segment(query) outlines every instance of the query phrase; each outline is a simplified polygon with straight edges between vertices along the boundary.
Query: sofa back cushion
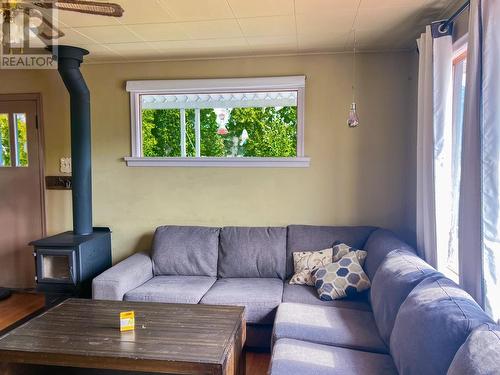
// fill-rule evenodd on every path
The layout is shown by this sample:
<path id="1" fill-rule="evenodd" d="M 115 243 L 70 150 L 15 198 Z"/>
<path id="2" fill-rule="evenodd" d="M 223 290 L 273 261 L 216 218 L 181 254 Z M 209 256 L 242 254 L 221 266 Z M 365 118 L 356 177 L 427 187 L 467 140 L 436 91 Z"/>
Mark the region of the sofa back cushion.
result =
<path id="1" fill-rule="evenodd" d="M 390 350 L 399 374 L 404 375 L 441 375 L 446 373 L 457 351 L 474 328 L 491 320 L 472 298 L 452 281 L 439 274 L 436 274 L 425 279 L 410 293 L 405 301 L 400 307 L 390 339 Z"/>
<path id="2" fill-rule="evenodd" d="M 469 336 L 464 344 L 460 348 L 456 354 L 446 375 L 468 375 L 472 374 L 481 375 L 496 374 L 500 373 L 500 326 L 489 324 L 485 324 L 475 329 Z"/>
<path id="3" fill-rule="evenodd" d="M 372 281 L 378 268 L 388 253 L 396 249 L 409 251 L 410 252 L 416 252 L 413 248 L 401 240 L 391 231 L 384 229 L 378 229 L 371 234 L 366 243 L 363 250 L 367 251 L 368 255 L 364 265 L 365 271 L 370 279 Z"/>
<path id="4" fill-rule="evenodd" d="M 392 250 L 386 257 L 378 269 L 372 281 L 371 296 L 372 309 L 379 332 L 384 342 L 389 345 L 390 336 L 400 307 L 410 292 L 424 279 L 430 275 L 435 274 L 437 271 L 416 255 L 414 253 L 404 250 Z"/>
<path id="5" fill-rule="evenodd" d="M 188 226 L 163 226 L 157 228 L 154 236 L 152 250 L 153 271 L 155 276 L 170 275 L 201 276 L 217 276 L 217 265 L 219 236 L 220 228 Z"/>
<path id="6" fill-rule="evenodd" d="M 335 242 L 345 243 L 350 246 L 361 250 L 370 235 L 376 228 L 372 227 L 350 227 L 328 226 L 294 225 L 290 225 L 287 229 L 286 257 L 286 278 L 291 277 L 294 271 L 293 262 L 293 252 L 304 251 L 317 251 L 332 247 Z"/>
<path id="7" fill-rule="evenodd" d="M 218 276 L 222 278 L 278 278 L 283 279 L 285 275 L 286 233 L 286 228 L 282 227 L 225 227 L 221 230 L 220 237 L 218 268 Z"/>

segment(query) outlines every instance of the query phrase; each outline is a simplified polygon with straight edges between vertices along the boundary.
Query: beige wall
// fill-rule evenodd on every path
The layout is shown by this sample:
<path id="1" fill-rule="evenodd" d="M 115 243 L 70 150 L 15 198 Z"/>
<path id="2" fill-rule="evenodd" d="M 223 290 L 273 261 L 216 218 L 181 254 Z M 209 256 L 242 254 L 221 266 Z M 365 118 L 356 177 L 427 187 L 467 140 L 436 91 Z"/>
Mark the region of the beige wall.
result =
<path id="1" fill-rule="evenodd" d="M 285 225 L 291 223 L 338 225 L 370 224 L 391 228 L 412 241 L 414 236 L 415 134 L 415 56 L 411 53 L 360 54 L 358 64 L 358 104 L 362 125 L 356 129 L 346 127 L 346 115 L 351 99 L 351 56 L 343 54 L 164 62 L 84 65 L 82 70 L 92 94 L 94 226 L 111 226 L 113 232 L 113 256 L 116 261 L 135 251 L 149 248 L 154 227 L 164 224 L 231 225 Z M 127 80 L 154 79 L 271 76 L 303 74 L 307 75 L 306 90 L 305 149 L 312 165 L 306 169 L 166 168 L 130 168 L 121 159 L 130 154 L 129 98 L 124 88 Z M 69 156 L 69 104 L 66 91 L 56 72 L 28 72 L 0 72 L 1 92 L 42 92 L 44 102 L 46 174 L 57 174 L 59 157 Z M 47 213 L 49 234 L 71 228 L 71 200 L 69 192 L 49 191 L 47 195 Z"/>

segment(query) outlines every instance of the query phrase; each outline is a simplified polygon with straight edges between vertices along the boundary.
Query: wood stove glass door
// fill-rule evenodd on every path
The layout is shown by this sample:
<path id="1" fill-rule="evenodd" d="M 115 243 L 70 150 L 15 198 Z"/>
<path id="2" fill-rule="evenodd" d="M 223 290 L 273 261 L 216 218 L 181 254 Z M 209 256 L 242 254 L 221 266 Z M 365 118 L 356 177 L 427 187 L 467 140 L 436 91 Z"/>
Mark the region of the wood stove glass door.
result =
<path id="1" fill-rule="evenodd" d="M 75 250 L 71 249 L 42 249 L 38 248 L 36 252 L 37 282 L 42 283 L 76 284 L 77 280 L 76 273 L 76 261 Z"/>

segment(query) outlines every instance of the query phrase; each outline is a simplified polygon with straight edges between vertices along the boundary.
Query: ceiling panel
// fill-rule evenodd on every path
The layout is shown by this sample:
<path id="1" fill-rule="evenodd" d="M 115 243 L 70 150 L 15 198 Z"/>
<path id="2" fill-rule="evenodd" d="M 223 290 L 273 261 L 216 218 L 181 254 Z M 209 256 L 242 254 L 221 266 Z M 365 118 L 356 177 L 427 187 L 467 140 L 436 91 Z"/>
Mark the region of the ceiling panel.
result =
<path id="1" fill-rule="evenodd" d="M 413 7 L 418 8 L 426 5 L 430 0 L 363 0 L 360 5 L 360 9 L 367 8 L 387 8 L 404 6 L 409 7 Z"/>
<path id="2" fill-rule="evenodd" d="M 126 10 L 122 18 L 114 18 L 63 11 L 56 17 L 66 36 L 59 42 L 73 45 L 92 46 L 90 60 L 95 61 L 122 60 L 142 58 L 158 59 L 240 55 L 259 54 L 339 52 L 352 49 L 353 26 L 356 30 L 359 50 L 393 50 L 414 48 L 416 36 L 424 29 L 425 25 L 437 19 L 463 0 L 141 0 L 115 0 Z"/>
<path id="3" fill-rule="evenodd" d="M 128 29 L 137 35 L 141 38 L 146 41 L 180 40 L 189 39 L 189 34 L 188 29 L 184 23 L 158 23 L 154 24 L 141 24 L 127 25 Z"/>
<path id="4" fill-rule="evenodd" d="M 59 29 L 65 34 L 64 37 L 60 38 L 59 41 L 60 44 L 73 45 L 77 45 L 79 46 L 83 44 L 88 44 L 97 43 L 97 41 L 90 38 L 72 28 L 62 27 Z"/>
<path id="5" fill-rule="evenodd" d="M 119 43 L 136 42 L 141 41 L 140 37 L 129 30 L 128 27 L 121 25 L 115 26 L 87 27 L 75 28 L 75 32 L 76 31 L 91 39 L 96 41 L 100 43 Z"/>
<path id="6" fill-rule="evenodd" d="M 278 50 L 282 53 L 293 53 L 297 51 L 297 38 L 294 36 L 266 36 L 262 37 L 248 37 L 246 38 L 249 45 L 250 53 L 260 54 L 264 54 L 272 52 Z"/>
<path id="7" fill-rule="evenodd" d="M 214 56 L 209 53 L 215 51 L 218 56 L 229 56 L 233 54 L 228 51 L 236 51 L 240 54 L 245 54 L 250 50 L 247 41 L 243 38 L 228 38 L 226 39 L 207 39 L 201 40 L 179 41 L 151 42 L 150 44 L 162 54 L 167 55 L 170 57 L 203 57 Z"/>
<path id="8" fill-rule="evenodd" d="M 295 20 L 293 16 L 272 16 L 268 17 L 243 18 L 238 20 L 239 23 L 245 36 L 249 37 L 264 36 L 272 36 L 295 35 L 296 31 Z"/>
<path id="9" fill-rule="evenodd" d="M 99 44 L 81 44 L 80 47 L 85 49 L 89 51 L 89 55 L 84 58 L 87 60 L 96 61 L 110 59 L 114 59 L 122 57 L 121 55 L 113 51 L 109 48 L 103 45 Z"/>
<path id="10" fill-rule="evenodd" d="M 163 0 L 162 3 L 176 21 L 206 20 L 234 18 L 233 13 L 227 1 L 223 0 Z M 148 1 L 142 0 L 141 3 L 148 3 Z"/>
<path id="11" fill-rule="evenodd" d="M 356 10 L 359 4 L 359 0 L 295 0 L 295 10 L 296 14 L 313 14 L 317 13 L 328 14 L 334 14 L 339 11 L 348 9 L 351 10 Z"/>
<path id="12" fill-rule="evenodd" d="M 120 55 L 124 55 L 131 58 L 143 58 L 147 57 L 154 58 L 154 56 L 158 54 L 158 50 L 148 43 L 141 42 L 139 43 L 113 43 L 105 44 L 104 47 L 108 48 L 112 51 Z"/>
<path id="13" fill-rule="evenodd" d="M 292 0 L 228 0 L 230 6 L 233 12 L 235 17 L 239 18 L 258 17 L 285 15 L 294 15 L 294 1 Z"/>
<path id="14" fill-rule="evenodd" d="M 340 33 L 336 34 L 326 34 L 322 36 L 306 35 L 298 35 L 298 48 L 300 52 L 314 52 L 318 51 L 333 52 L 342 52 L 346 50 L 346 45 L 349 50 L 349 42 L 350 33 Z"/>
<path id="15" fill-rule="evenodd" d="M 342 10 L 332 15 L 317 13 L 308 15 L 302 14 L 298 14 L 296 17 L 297 31 L 299 35 L 311 35 L 321 37 L 325 35 L 343 33 L 352 29 L 356 16 L 356 10 Z"/>
<path id="16" fill-rule="evenodd" d="M 244 37 L 238 23 L 235 19 L 228 19 L 226 20 L 221 20 L 205 21 L 186 23 L 183 24 L 186 28 L 189 35 L 192 39 L 209 39 L 218 38 L 223 39 Z"/>
<path id="17" fill-rule="evenodd" d="M 389 9 L 393 10 L 389 13 L 386 8 L 364 8 L 360 9 L 356 21 L 356 29 L 386 30 L 391 29 L 395 32 L 400 32 L 400 27 L 408 24 L 414 16 L 420 13 L 413 7 L 395 7 Z"/>
<path id="18" fill-rule="evenodd" d="M 127 24 L 140 24 L 161 23 L 174 21 L 174 16 L 169 11 L 163 0 L 120 0 L 119 2 L 124 10 L 124 15 L 118 19 L 120 23 Z"/>

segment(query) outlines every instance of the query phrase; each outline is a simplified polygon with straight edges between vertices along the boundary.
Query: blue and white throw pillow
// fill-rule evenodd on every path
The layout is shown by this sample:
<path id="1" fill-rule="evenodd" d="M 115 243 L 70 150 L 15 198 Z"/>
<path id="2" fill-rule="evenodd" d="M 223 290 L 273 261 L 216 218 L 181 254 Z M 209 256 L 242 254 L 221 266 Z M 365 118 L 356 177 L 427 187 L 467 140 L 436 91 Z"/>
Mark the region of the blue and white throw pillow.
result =
<path id="1" fill-rule="evenodd" d="M 356 252 L 352 251 L 346 254 L 339 260 L 320 268 L 315 269 L 312 274 L 314 284 L 320 299 L 326 301 L 344 298 L 363 291 L 369 289 L 371 285 L 369 278 L 363 270 Z"/>
<path id="2" fill-rule="evenodd" d="M 344 243 L 336 242 L 333 245 L 333 252 L 332 261 L 335 262 L 339 261 L 341 258 L 350 252 L 355 252 L 358 258 L 360 264 L 362 267 L 367 256 L 367 252 L 363 250 L 358 249 L 351 247 Z"/>

